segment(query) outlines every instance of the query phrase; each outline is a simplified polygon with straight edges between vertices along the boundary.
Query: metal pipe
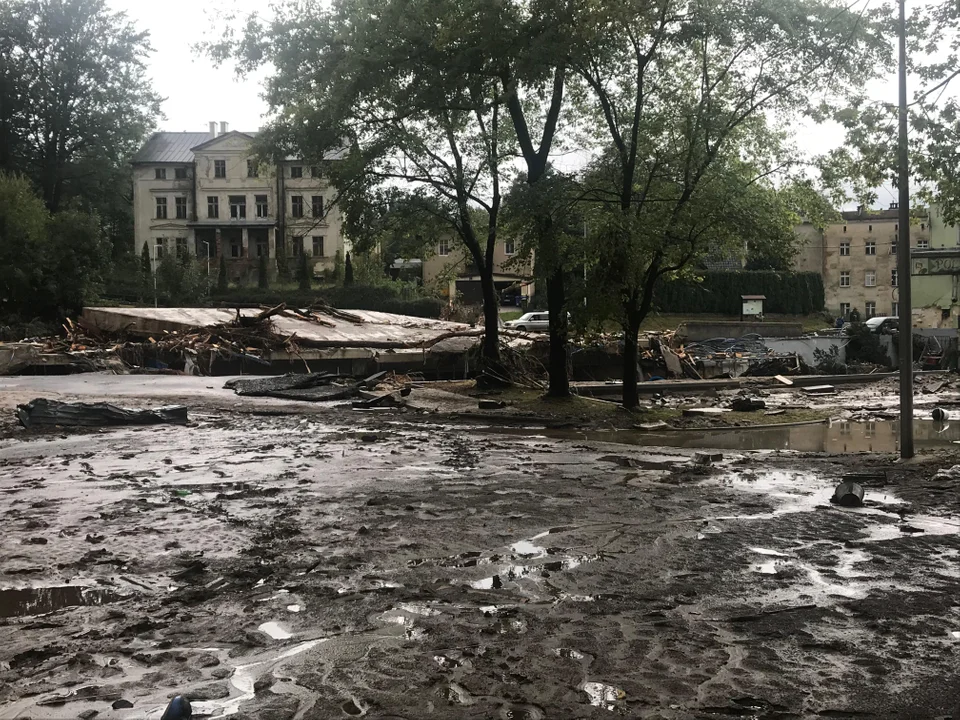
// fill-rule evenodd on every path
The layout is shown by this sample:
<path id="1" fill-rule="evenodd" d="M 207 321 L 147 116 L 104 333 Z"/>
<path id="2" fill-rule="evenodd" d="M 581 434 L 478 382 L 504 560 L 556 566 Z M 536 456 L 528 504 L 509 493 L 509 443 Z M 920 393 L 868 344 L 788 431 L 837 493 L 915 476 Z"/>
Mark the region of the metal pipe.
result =
<path id="1" fill-rule="evenodd" d="M 898 318 L 899 338 L 900 418 L 900 457 L 905 460 L 914 457 L 913 406 L 913 358 L 912 307 L 910 250 L 910 213 L 907 100 L 906 35 L 905 0 L 899 0 L 899 119 L 898 158 L 899 219 L 898 257 L 897 261 L 899 286 Z"/>

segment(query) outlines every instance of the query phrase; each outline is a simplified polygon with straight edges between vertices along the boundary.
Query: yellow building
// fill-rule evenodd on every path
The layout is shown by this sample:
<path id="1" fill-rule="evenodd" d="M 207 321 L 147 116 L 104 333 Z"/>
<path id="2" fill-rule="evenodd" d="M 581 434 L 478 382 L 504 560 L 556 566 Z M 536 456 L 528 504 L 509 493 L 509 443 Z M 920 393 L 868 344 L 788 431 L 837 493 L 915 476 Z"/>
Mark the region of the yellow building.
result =
<path id="1" fill-rule="evenodd" d="M 863 319 L 878 315 L 899 315 L 899 279 L 897 271 L 897 252 L 900 238 L 899 209 L 893 203 L 888 210 L 859 209 L 841 213 L 841 220 L 827 225 L 822 232 L 807 223 L 796 229 L 804 242 L 794 264 L 794 270 L 821 272 L 824 282 L 826 310 L 832 314 L 846 316 L 855 308 Z M 925 218 L 914 222 L 910 229 L 911 250 L 927 250 L 930 246 L 931 233 L 929 220 Z"/>
<path id="2" fill-rule="evenodd" d="M 432 254 L 423 261 L 423 282 L 428 285 L 436 284 L 440 286 L 441 292 L 451 300 L 458 297 L 465 304 L 478 304 L 482 302 L 482 293 L 477 266 L 459 238 L 451 237 L 440 241 Z M 516 246 L 513 240 L 498 241 L 494 250 L 494 282 L 504 304 L 519 305 L 521 300 L 533 298 L 535 292 L 535 284 L 533 280 L 532 261 L 517 261 Z"/>
<path id="3" fill-rule="evenodd" d="M 156 132 L 133 158 L 135 253 L 141 253 L 145 244 L 155 263 L 166 253 L 190 253 L 201 259 L 225 257 L 231 279 L 245 278 L 255 271 L 261 256 L 276 258 L 278 243 L 284 243 L 287 258 L 294 258 L 303 252 L 317 269 L 332 269 L 337 250 L 347 250 L 342 233 L 342 219 L 338 208 L 331 206 L 333 190 L 319 168 L 294 157 L 277 166 L 259 164 L 253 154 L 253 134 L 227 130 L 227 123 L 211 123 L 209 133 Z"/>

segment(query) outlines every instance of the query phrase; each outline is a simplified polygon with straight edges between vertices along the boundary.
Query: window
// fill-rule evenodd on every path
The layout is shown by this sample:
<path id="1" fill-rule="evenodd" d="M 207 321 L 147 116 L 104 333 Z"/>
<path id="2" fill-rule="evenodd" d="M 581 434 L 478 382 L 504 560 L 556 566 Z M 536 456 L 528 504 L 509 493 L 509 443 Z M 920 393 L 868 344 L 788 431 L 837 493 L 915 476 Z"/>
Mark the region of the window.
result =
<path id="1" fill-rule="evenodd" d="M 312 216 L 316 218 L 322 218 L 324 214 L 324 200 L 323 196 L 312 196 Z"/>
<path id="2" fill-rule="evenodd" d="M 921 230 L 925 230 L 925 223 L 921 223 Z"/>
<path id="3" fill-rule="evenodd" d="M 840 316 L 845 318 L 850 315 L 851 307 L 850 303 L 840 303 Z"/>
<path id="4" fill-rule="evenodd" d="M 162 258 L 164 254 L 165 239 L 159 238 L 155 240 L 154 257 L 155 261 L 159 262 Z"/>
<path id="5" fill-rule="evenodd" d="M 848 271 L 841 271 L 840 276 L 839 287 L 850 287 L 850 277 L 851 273 Z"/>
<path id="6" fill-rule="evenodd" d="M 263 257 L 269 257 L 269 242 L 267 238 L 261 237 L 256 240 L 256 255 L 258 258 Z"/>
<path id="7" fill-rule="evenodd" d="M 184 237 L 176 237 L 175 240 L 176 254 L 178 258 L 183 258 L 187 256 L 187 239 Z"/>
<path id="8" fill-rule="evenodd" d="M 310 171 L 311 173 L 311 178 L 318 179 L 322 177 L 320 169 L 318 166 L 312 166 Z"/>
<path id="9" fill-rule="evenodd" d="M 258 165 L 256 161 L 251 159 L 246 160 L 247 168 L 247 177 L 252 178 L 258 177 Z"/>
<path id="10" fill-rule="evenodd" d="M 261 218 L 268 217 L 269 213 L 268 202 L 268 195 L 255 195 L 256 213 L 256 217 Z"/>
<path id="11" fill-rule="evenodd" d="M 175 170 L 175 179 L 180 180 L 187 179 L 188 175 L 187 174 L 187 167 L 176 167 Z"/>
<path id="12" fill-rule="evenodd" d="M 448 239 L 440 239 L 438 246 L 438 255 L 443 256 L 448 256 L 450 253 L 450 243 Z"/>
<path id="13" fill-rule="evenodd" d="M 516 250 L 515 245 L 515 240 L 506 240 L 504 244 L 504 250 L 506 255 L 511 255 L 515 254 Z"/>
<path id="14" fill-rule="evenodd" d="M 176 219 L 187 219 L 187 197 L 176 197 L 175 201 Z"/>
<path id="15" fill-rule="evenodd" d="M 303 253 L 304 249 L 303 236 L 293 236 L 293 257 L 300 257 Z"/>
<path id="16" fill-rule="evenodd" d="M 246 219 L 246 196 L 229 196 L 230 216 L 233 219 Z"/>
<path id="17" fill-rule="evenodd" d="M 303 196 L 291 196 L 291 206 L 292 216 L 296 218 L 302 218 L 304 214 L 303 205 Z"/>
<path id="18" fill-rule="evenodd" d="M 872 287 L 876 286 L 876 272 L 872 271 L 865 271 L 865 287 Z"/>
<path id="19" fill-rule="evenodd" d="M 898 270 L 894 268 L 891 272 L 891 287 L 898 287 Z"/>
<path id="20" fill-rule="evenodd" d="M 893 302 L 891 308 L 891 314 L 894 318 L 899 316 L 899 303 L 897 302 Z"/>
<path id="21" fill-rule="evenodd" d="M 898 224 L 895 224 L 894 226 L 894 230 L 897 231 L 898 231 Z"/>
<path id="22" fill-rule="evenodd" d="M 214 258 L 216 249 L 215 244 L 209 240 L 205 240 L 201 237 L 197 237 L 195 243 L 195 253 L 198 258 Z"/>
<path id="23" fill-rule="evenodd" d="M 847 231 L 847 227 L 845 224 L 843 227 L 843 233 L 846 233 Z"/>
<path id="24" fill-rule="evenodd" d="M 216 196 L 207 196 L 208 212 L 208 218 L 215 219 L 219 217 L 219 198 Z"/>
<path id="25" fill-rule="evenodd" d="M 929 239 L 918 239 L 917 244 L 917 249 L 922 250 L 929 249 Z"/>
<path id="26" fill-rule="evenodd" d="M 167 219 L 167 198 L 163 197 L 157 197 L 156 200 L 156 219 Z"/>
<path id="27" fill-rule="evenodd" d="M 231 251 L 231 258 L 241 258 L 243 255 L 242 238 L 237 238 L 232 238 L 230 243 Z"/>
<path id="28" fill-rule="evenodd" d="M 865 244 L 865 254 L 869 256 L 876 255 L 876 241 L 867 241 Z"/>
<path id="29" fill-rule="evenodd" d="M 891 254 L 896 255 L 898 251 L 898 234 L 894 234 L 893 240 L 891 244 Z"/>
<path id="30" fill-rule="evenodd" d="M 850 249 L 851 245 L 849 241 L 841 241 L 839 247 L 839 256 L 850 256 Z"/>
<path id="31" fill-rule="evenodd" d="M 166 172 L 166 168 L 155 168 L 155 179 L 160 180 L 166 180 L 167 178 Z"/>
<path id="32" fill-rule="evenodd" d="M 868 232 L 872 232 L 873 230 L 873 229 L 872 225 L 868 225 Z"/>
<path id="33" fill-rule="evenodd" d="M 312 255 L 315 257 L 319 257 L 324 255 L 324 236 L 312 236 Z"/>
<path id="34" fill-rule="evenodd" d="M 866 319 L 873 318 L 876 314 L 876 302 L 869 301 L 865 303 L 865 307 Z"/>
<path id="35" fill-rule="evenodd" d="M 291 169 L 291 178 L 296 179 L 302 178 L 303 174 L 303 170 L 302 166 L 291 166 L 290 171 Z"/>
<path id="36" fill-rule="evenodd" d="M 215 178 L 226 178 L 226 165 L 225 160 L 215 160 L 214 162 Z"/>

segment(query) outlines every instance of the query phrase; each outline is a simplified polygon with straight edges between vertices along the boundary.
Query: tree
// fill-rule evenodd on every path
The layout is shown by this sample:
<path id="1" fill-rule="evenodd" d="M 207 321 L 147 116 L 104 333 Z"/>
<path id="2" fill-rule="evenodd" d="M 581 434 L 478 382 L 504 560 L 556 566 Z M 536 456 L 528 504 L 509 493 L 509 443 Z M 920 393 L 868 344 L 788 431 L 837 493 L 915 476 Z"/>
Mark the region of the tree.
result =
<path id="1" fill-rule="evenodd" d="M 0 8 L 0 93 L 0 169 L 19 168 L 35 181 L 49 210 L 56 211 L 66 199 L 98 190 L 97 182 L 112 174 L 133 153 L 159 113 L 160 98 L 151 91 L 145 63 L 151 50 L 147 33 L 137 31 L 123 13 L 109 12 L 105 0 L 7 0 Z"/>
<path id="2" fill-rule="evenodd" d="M 348 251 L 346 254 L 344 274 L 344 285 L 352 285 L 354 281 L 354 275 L 351 255 Z"/>
<path id="3" fill-rule="evenodd" d="M 217 282 L 217 292 L 223 294 L 227 292 L 229 288 L 228 283 L 228 276 L 227 265 L 225 257 L 221 254 L 219 262 L 219 268 Z"/>
<path id="4" fill-rule="evenodd" d="M 305 252 L 301 251 L 298 257 L 297 278 L 299 289 L 305 291 L 309 290 L 311 286 L 311 275 L 312 273 Z"/>
<path id="5" fill-rule="evenodd" d="M 813 96 L 832 92 L 841 97 L 864 82 L 889 53 L 869 18 L 832 0 L 732 0 L 683 3 L 678 0 L 632 3 L 610 0 L 593 3 L 578 32 L 582 43 L 570 60 L 597 118 L 598 133 L 607 142 L 585 178 L 585 200 L 594 206 L 589 222 L 591 238 L 600 249 L 594 270 L 617 299 L 624 336 L 623 404 L 629 408 L 637 406 L 638 328 L 650 310 L 659 280 L 680 274 L 733 233 L 732 218 L 753 215 L 742 200 L 755 185 L 792 165 L 782 129 L 770 124 L 779 116 L 815 113 Z"/>
<path id="6" fill-rule="evenodd" d="M 44 296 L 48 305 L 47 317 L 59 317 L 79 313 L 85 305 L 97 297 L 105 279 L 105 270 L 109 267 L 110 247 L 97 215 L 70 209 L 55 213 L 48 222 L 43 272 L 46 279 Z"/>
<path id="7" fill-rule="evenodd" d="M 267 263 L 267 258 L 265 252 L 259 255 L 258 264 L 258 287 L 261 289 L 267 289 L 269 286 L 269 281 Z"/>
<path id="8" fill-rule="evenodd" d="M 492 14 L 478 16 L 450 1 L 441 3 L 364 0 L 344 0 L 328 10 L 313 2 L 282 8 L 270 25 L 251 17 L 239 42 L 228 39 L 209 50 L 218 58 L 234 57 L 243 71 L 269 64 L 275 72 L 267 82 L 266 97 L 277 117 L 263 138 L 279 152 L 294 151 L 305 157 L 320 158 L 339 153 L 329 172 L 340 194 L 362 197 L 397 182 L 445 223 L 451 233 L 462 241 L 479 274 L 484 301 L 485 330 L 481 354 L 487 366 L 499 366 L 499 299 L 493 279 L 502 182 L 510 170 L 503 160 L 513 155 L 509 134 L 504 131 L 503 117 L 506 101 L 498 78 L 469 72 L 470 65 L 460 65 L 458 37 L 438 34 L 437 27 L 453 27 L 481 19 L 490 38 Z M 482 48 L 480 34 L 471 47 Z"/>
<path id="9" fill-rule="evenodd" d="M 37 314 L 31 306 L 43 279 L 42 270 L 38 260 L 44 252 L 46 228 L 49 218 L 46 208 L 35 193 L 29 180 L 21 176 L 10 175 L 0 172 L 0 302 L 4 309 L 4 314 L 28 314 L 31 318 Z"/>

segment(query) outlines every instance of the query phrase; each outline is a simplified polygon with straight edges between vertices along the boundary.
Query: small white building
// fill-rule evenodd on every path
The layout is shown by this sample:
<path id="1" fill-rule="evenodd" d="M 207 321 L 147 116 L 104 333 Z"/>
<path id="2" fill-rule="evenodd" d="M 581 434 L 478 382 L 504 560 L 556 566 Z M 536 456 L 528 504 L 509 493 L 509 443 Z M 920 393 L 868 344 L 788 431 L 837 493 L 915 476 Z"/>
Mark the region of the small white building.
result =
<path id="1" fill-rule="evenodd" d="M 253 153 L 254 133 L 228 131 L 227 123 L 211 123 L 207 133 L 156 132 L 133 158 L 135 253 L 141 254 L 146 243 L 152 258 L 158 260 L 166 253 L 190 253 L 201 259 L 225 257 L 231 279 L 243 279 L 256 272 L 261 255 L 276 259 L 278 243 L 285 243 L 286 257 L 292 261 L 302 253 L 310 259 L 316 271 L 333 268 L 335 253 L 348 250 L 342 234 L 342 218 L 339 210 L 331 201 L 335 191 L 323 175 L 322 167 L 297 158 L 288 158 L 281 166 L 260 164 Z M 337 160 L 335 154 L 323 160 Z"/>

